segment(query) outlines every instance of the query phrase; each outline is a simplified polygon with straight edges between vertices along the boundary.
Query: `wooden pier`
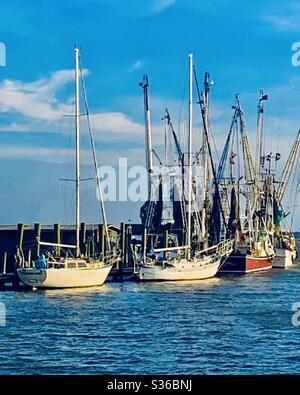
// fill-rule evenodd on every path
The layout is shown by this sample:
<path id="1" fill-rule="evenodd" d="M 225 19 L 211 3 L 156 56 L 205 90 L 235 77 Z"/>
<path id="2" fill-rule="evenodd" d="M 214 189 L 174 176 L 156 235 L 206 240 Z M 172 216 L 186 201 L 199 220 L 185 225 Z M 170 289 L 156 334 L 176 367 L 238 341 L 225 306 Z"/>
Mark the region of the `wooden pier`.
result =
<path id="1" fill-rule="evenodd" d="M 43 225 L 38 223 L 31 225 L 18 223 L 16 226 L 10 225 L 4 225 L 0 226 L 0 289 L 17 289 L 24 286 L 19 281 L 16 271 L 19 266 L 22 259 L 24 259 L 30 264 L 36 257 L 40 255 L 43 251 L 37 240 L 41 240 L 45 242 L 68 244 L 74 244 L 75 238 L 75 226 L 58 224 L 50 225 Z M 134 249 L 141 244 L 143 229 L 141 224 L 129 224 L 121 223 L 121 226 L 109 225 L 109 229 L 111 242 L 118 251 L 120 255 L 120 261 L 113 267 L 109 276 L 109 281 L 124 281 L 132 278 L 135 268 L 135 253 Z M 106 243 L 105 242 L 105 232 L 102 224 L 88 224 L 82 223 L 80 231 L 80 248 L 83 255 L 87 257 L 95 254 L 105 254 Z M 60 250 L 57 246 L 54 252 L 59 256 Z"/>

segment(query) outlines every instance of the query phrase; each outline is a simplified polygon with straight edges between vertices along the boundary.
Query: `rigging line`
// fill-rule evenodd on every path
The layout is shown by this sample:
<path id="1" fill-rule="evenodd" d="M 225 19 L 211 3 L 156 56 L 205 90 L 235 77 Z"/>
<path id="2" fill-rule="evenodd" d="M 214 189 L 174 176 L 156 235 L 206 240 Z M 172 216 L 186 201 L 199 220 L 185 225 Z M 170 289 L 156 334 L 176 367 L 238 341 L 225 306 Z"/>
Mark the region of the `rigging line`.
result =
<path id="1" fill-rule="evenodd" d="M 228 228 L 224 212 L 222 207 L 222 203 L 217 178 L 214 164 L 212 156 L 211 148 L 210 143 L 208 137 L 208 132 L 205 125 L 204 114 L 201 104 L 201 97 L 199 87 L 196 70 L 195 67 L 193 67 L 195 79 L 197 93 L 201 112 L 203 123 L 204 131 L 208 149 L 211 162 L 211 166 L 213 174 L 214 182 L 215 186 L 215 190 L 217 194 L 217 197 L 222 217 L 222 219 L 224 223 L 226 231 L 228 231 Z"/>
<path id="2" fill-rule="evenodd" d="M 96 176 L 97 184 L 99 195 L 101 207 L 102 217 L 104 225 L 104 229 L 106 234 L 108 247 L 110 251 L 111 249 L 111 245 L 107 222 L 106 220 L 106 216 L 103 199 L 103 193 L 101 185 L 96 152 L 95 146 L 94 139 L 91 126 L 89 109 L 86 92 L 83 76 L 81 62 L 80 58 L 79 57 L 79 62 L 80 74 L 83 92 L 87 118 L 88 127 L 90 138 L 90 142 L 91 144 L 93 157 Z"/>
<path id="3" fill-rule="evenodd" d="M 290 229 L 292 230 L 294 225 L 295 211 L 296 211 L 297 203 L 296 205 L 297 198 L 299 194 L 300 190 L 300 179 L 298 179 L 298 183 L 295 191 L 294 200 L 292 210 L 291 220 Z"/>
<path id="4" fill-rule="evenodd" d="M 212 140 L 214 147 L 215 153 L 217 158 L 217 162 L 219 162 L 220 159 L 218 150 L 216 144 L 214 136 L 212 132 L 212 129 L 209 121 L 209 130 L 210 136 Z"/>
<path id="5" fill-rule="evenodd" d="M 300 156 L 298 153 L 297 158 L 296 165 L 294 168 L 294 172 L 292 181 L 290 197 L 290 200 L 292 203 L 291 207 L 292 213 L 291 225 L 293 223 L 295 212 L 296 203 L 299 191 L 300 183 L 299 173 L 298 172 L 300 160 Z"/>

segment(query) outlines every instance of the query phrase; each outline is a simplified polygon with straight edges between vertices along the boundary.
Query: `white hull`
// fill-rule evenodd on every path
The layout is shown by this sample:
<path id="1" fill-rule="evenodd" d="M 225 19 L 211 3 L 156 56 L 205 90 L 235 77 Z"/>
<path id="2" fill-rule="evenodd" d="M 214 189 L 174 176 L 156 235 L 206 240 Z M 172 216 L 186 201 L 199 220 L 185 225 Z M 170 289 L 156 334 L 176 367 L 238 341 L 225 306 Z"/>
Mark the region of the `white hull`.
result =
<path id="1" fill-rule="evenodd" d="M 38 288 L 65 288 L 84 287 L 101 286 L 105 281 L 113 265 L 109 265 L 97 268 L 73 269 L 64 268 L 58 269 L 52 268 L 42 269 L 26 268 L 17 270 L 20 280 L 27 285 Z"/>
<path id="2" fill-rule="evenodd" d="M 276 252 L 274 258 L 273 257 L 272 267 L 277 268 L 286 268 L 292 266 L 293 262 L 293 261 L 296 257 L 296 252 L 290 250 L 284 249 L 276 249 Z"/>
<path id="3" fill-rule="evenodd" d="M 212 263 L 208 263 L 202 260 L 188 261 L 187 259 L 183 259 L 177 263 L 173 266 L 168 266 L 164 267 L 158 264 L 152 265 L 140 265 L 138 271 L 138 278 L 142 281 L 175 281 L 198 280 L 206 279 L 211 278 L 215 276 L 220 266 L 221 260 L 218 260 Z"/>

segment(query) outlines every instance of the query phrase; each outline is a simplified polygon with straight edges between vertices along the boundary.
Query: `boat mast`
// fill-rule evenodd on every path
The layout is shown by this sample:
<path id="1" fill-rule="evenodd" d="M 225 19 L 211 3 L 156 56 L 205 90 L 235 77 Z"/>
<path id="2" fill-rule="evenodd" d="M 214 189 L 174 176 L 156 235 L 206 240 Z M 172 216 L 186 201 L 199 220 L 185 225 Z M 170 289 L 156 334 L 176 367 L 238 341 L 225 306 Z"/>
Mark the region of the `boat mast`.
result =
<path id="1" fill-rule="evenodd" d="M 165 121 L 165 166 L 168 166 L 169 161 L 168 154 L 169 136 L 168 137 L 169 131 L 169 127 L 170 117 L 167 109 L 165 109 L 165 114 L 163 118 Z"/>
<path id="2" fill-rule="evenodd" d="M 261 197 L 260 195 L 262 186 L 261 184 L 263 180 L 261 178 L 261 168 L 262 152 L 263 130 L 263 121 L 264 107 L 263 102 L 268 99 L 268 95 L 265 95 L 262 89 L 261 89 L 259 94 L 259 98 L 257 110 L 257 119 L 256 142 L 256 149 L 255 168 L 257 188 L 256 189 L 256 199 L 255 197 L 256 205 L 256 209 L 260 211 L 261 205 Z"/>
<path id="3" fill-rule="evenodd" d="M 79 102 L 79 49 L 75 47 L 74 53 L 75 55 L 75 127 L 76 149 L 76 257 L 80 257 L 80 125 Z"/>
<path id="4" fill-rule="evenodd" d="M 188 259 L 192 258 L 191 257 L 191 220 L 192 220 L 191 216 L 191 212 L 192 206 L 191 208 L 192 192 L 192 118 L 193 112 L 192 114 L 193 109 L 192 105 L 193 105 L 192 101 L 193 95 L 192 89 L 193 77 L 193 54 L 189 53 L 189 91 L 188 114 L 188 230 L 187 235 L 188 243 Z"/>
<path id="5" fill-rule="evenodd" d="M 208 194 L 209 177 L 208 154 L 208 144 L 209 122 L 209 94 L 210 88 L 209 73 L 206 71 L 204 79 L 204 84 L 203 105 L 204 113 L 203 144 L 203 168 L 204 176 L 203 180 L 204 198 L 204 203 L 202 211 L 202 217 L 201 221 L 202 227 L 202 239 L 204 242 L 204 246 L 207 247 L 207 242 L 208 242 L 207 238 L 206 229 L 206 218 L 207 212 L 206 214 L 207 205 L 209 201 Z"/>
<path id="6" fill-rule="evenodd" d="M 280 204 L 282 200 L 288 184 L 293 168 L 296 163 L 296 159 L 300 143 L 300 130 L 299 130 L 290 152 L 280 180 L 278 189 L 276 194 L 276 198 L 279 205 Z"/>
<path id="7" fill-rule="evenodd" d="M 146 164 L 148 176 L 148 199 L 150 200 L 151 196 L 152 178 L 153 166 L 152 145 L 151 122 L 150 114 L 149 95 L 149 83 L 148 76 L 144 74 L 143 81 L 139 85 L 143 88 L 144 94 L 144 106 L 145 128 L 145 140 L 146 160 Z"/>
<path id="8" fill-rule="evenodd" d="M 239 118 L 242 148 L 244 167 L 244 175 L 248 192 L 247 205 L 249 229 L 250 233 L 254 234 L 255 241 L 256 239 L 255 229 L 253 229 L 253 220 L 252 222 L 253 213 L 255 210 L 257 191 L 255 168 L 253 162 L 250 149 L 250 146 L 247 133 L 246 128 L 243 111 L 242 110 L 240 101 L 240 97 L 237 93 L 236 97 L 236 104 L 235 108 L 238 110 L 238 114 Z"/>

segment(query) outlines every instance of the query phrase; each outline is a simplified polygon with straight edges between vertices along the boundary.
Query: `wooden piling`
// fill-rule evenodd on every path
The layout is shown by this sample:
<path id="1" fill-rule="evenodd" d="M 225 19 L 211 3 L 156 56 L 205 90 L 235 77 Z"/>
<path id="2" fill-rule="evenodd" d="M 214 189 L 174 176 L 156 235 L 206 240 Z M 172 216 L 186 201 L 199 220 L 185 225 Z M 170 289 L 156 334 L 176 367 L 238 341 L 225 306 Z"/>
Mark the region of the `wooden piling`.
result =
<path id="1" fill-rule="evenodd" d="M 80 228 L 80 250 L 82 254 L 86 256 L 87 252 L 86 239 L 86 225 L 85 223 L 81 223 Z"/>
<path id="2" fill-rule="evenodd" d="M 121 225 L 121 261 L 120 261 L 118 266 L 119 272 L 119 280 L 123 281 L 123 267 L 126 266 L 126 227 L 125 223 L 122 222 Z"/>
<path id="3" fill-rule="evenodd" d="M 28 250 L 28 255 L 27 259 L 28 267 L 31 267 L 31 255 L 32 257 L 31 249 Z"/>
<path id="4" fill-rule="evenodd" d="M 144 263 L 146 262 L 147 250 L 147 230 L 148 229 L 144 228 L 143 233 L 143 240 L 142 238 L 143 244 L 143 257 Z"/>
<path id="5" fill-rule="evenodd" d="M 17 226 L 17 242 L 16 251 L 22 258 L 23 256 L 23 248 L 24 230 L 24 224 L 20 223 Z M 18 267 L 18 263 L 15 259 L 14 264 L 14 270 L 12 271 L 16 272 L 16 270 Z"/>
<path id="6" fill-rule="evenodd" d="M 164 233 L 164 248 L 168 248 L 168 230 L 165 230 Z M 166 252 L 164 255 L 166 256 Z"/>
<path id="7" fill-rule="evenodd" d="M 54 235 L 55 239 L 54 242 L 58 244 L 61 244 L 61 225 L 57 223 L 58 224 L 54 224 Z M 55 247 L 55 252 L 56 256 L 60 256 L 61 250 L 62 249 L 58 246 Z"/>
<path id="8" fill-rule="evenodd" d="M 34 226 L 34 232 L 36 240 L 35 257 L 38 257 L 40 254 L 40 244 L 38 242 L 41 238 L 41 224 L 39 223 L 35 223 Z"/>
<path id="9" fill-rule="evenodd" d="M 7 251 L 4 251 L 3 258 L 3 274 L 6 274 L 7 264 Z"/>
<path id="10" fill-rule="evenodd" d="M 100 235 L 100 249 L 102 257 L 106 256 L 105 255 L 105 228 L 103 224 L 101 225 L 99 225 Z"/>
<path id="11" fill-rule="evenodd" d="M 22 251 L 23 242 L 24 234 L 24 224 L 20 223 L 17 226 L 17 247 Z"/>

